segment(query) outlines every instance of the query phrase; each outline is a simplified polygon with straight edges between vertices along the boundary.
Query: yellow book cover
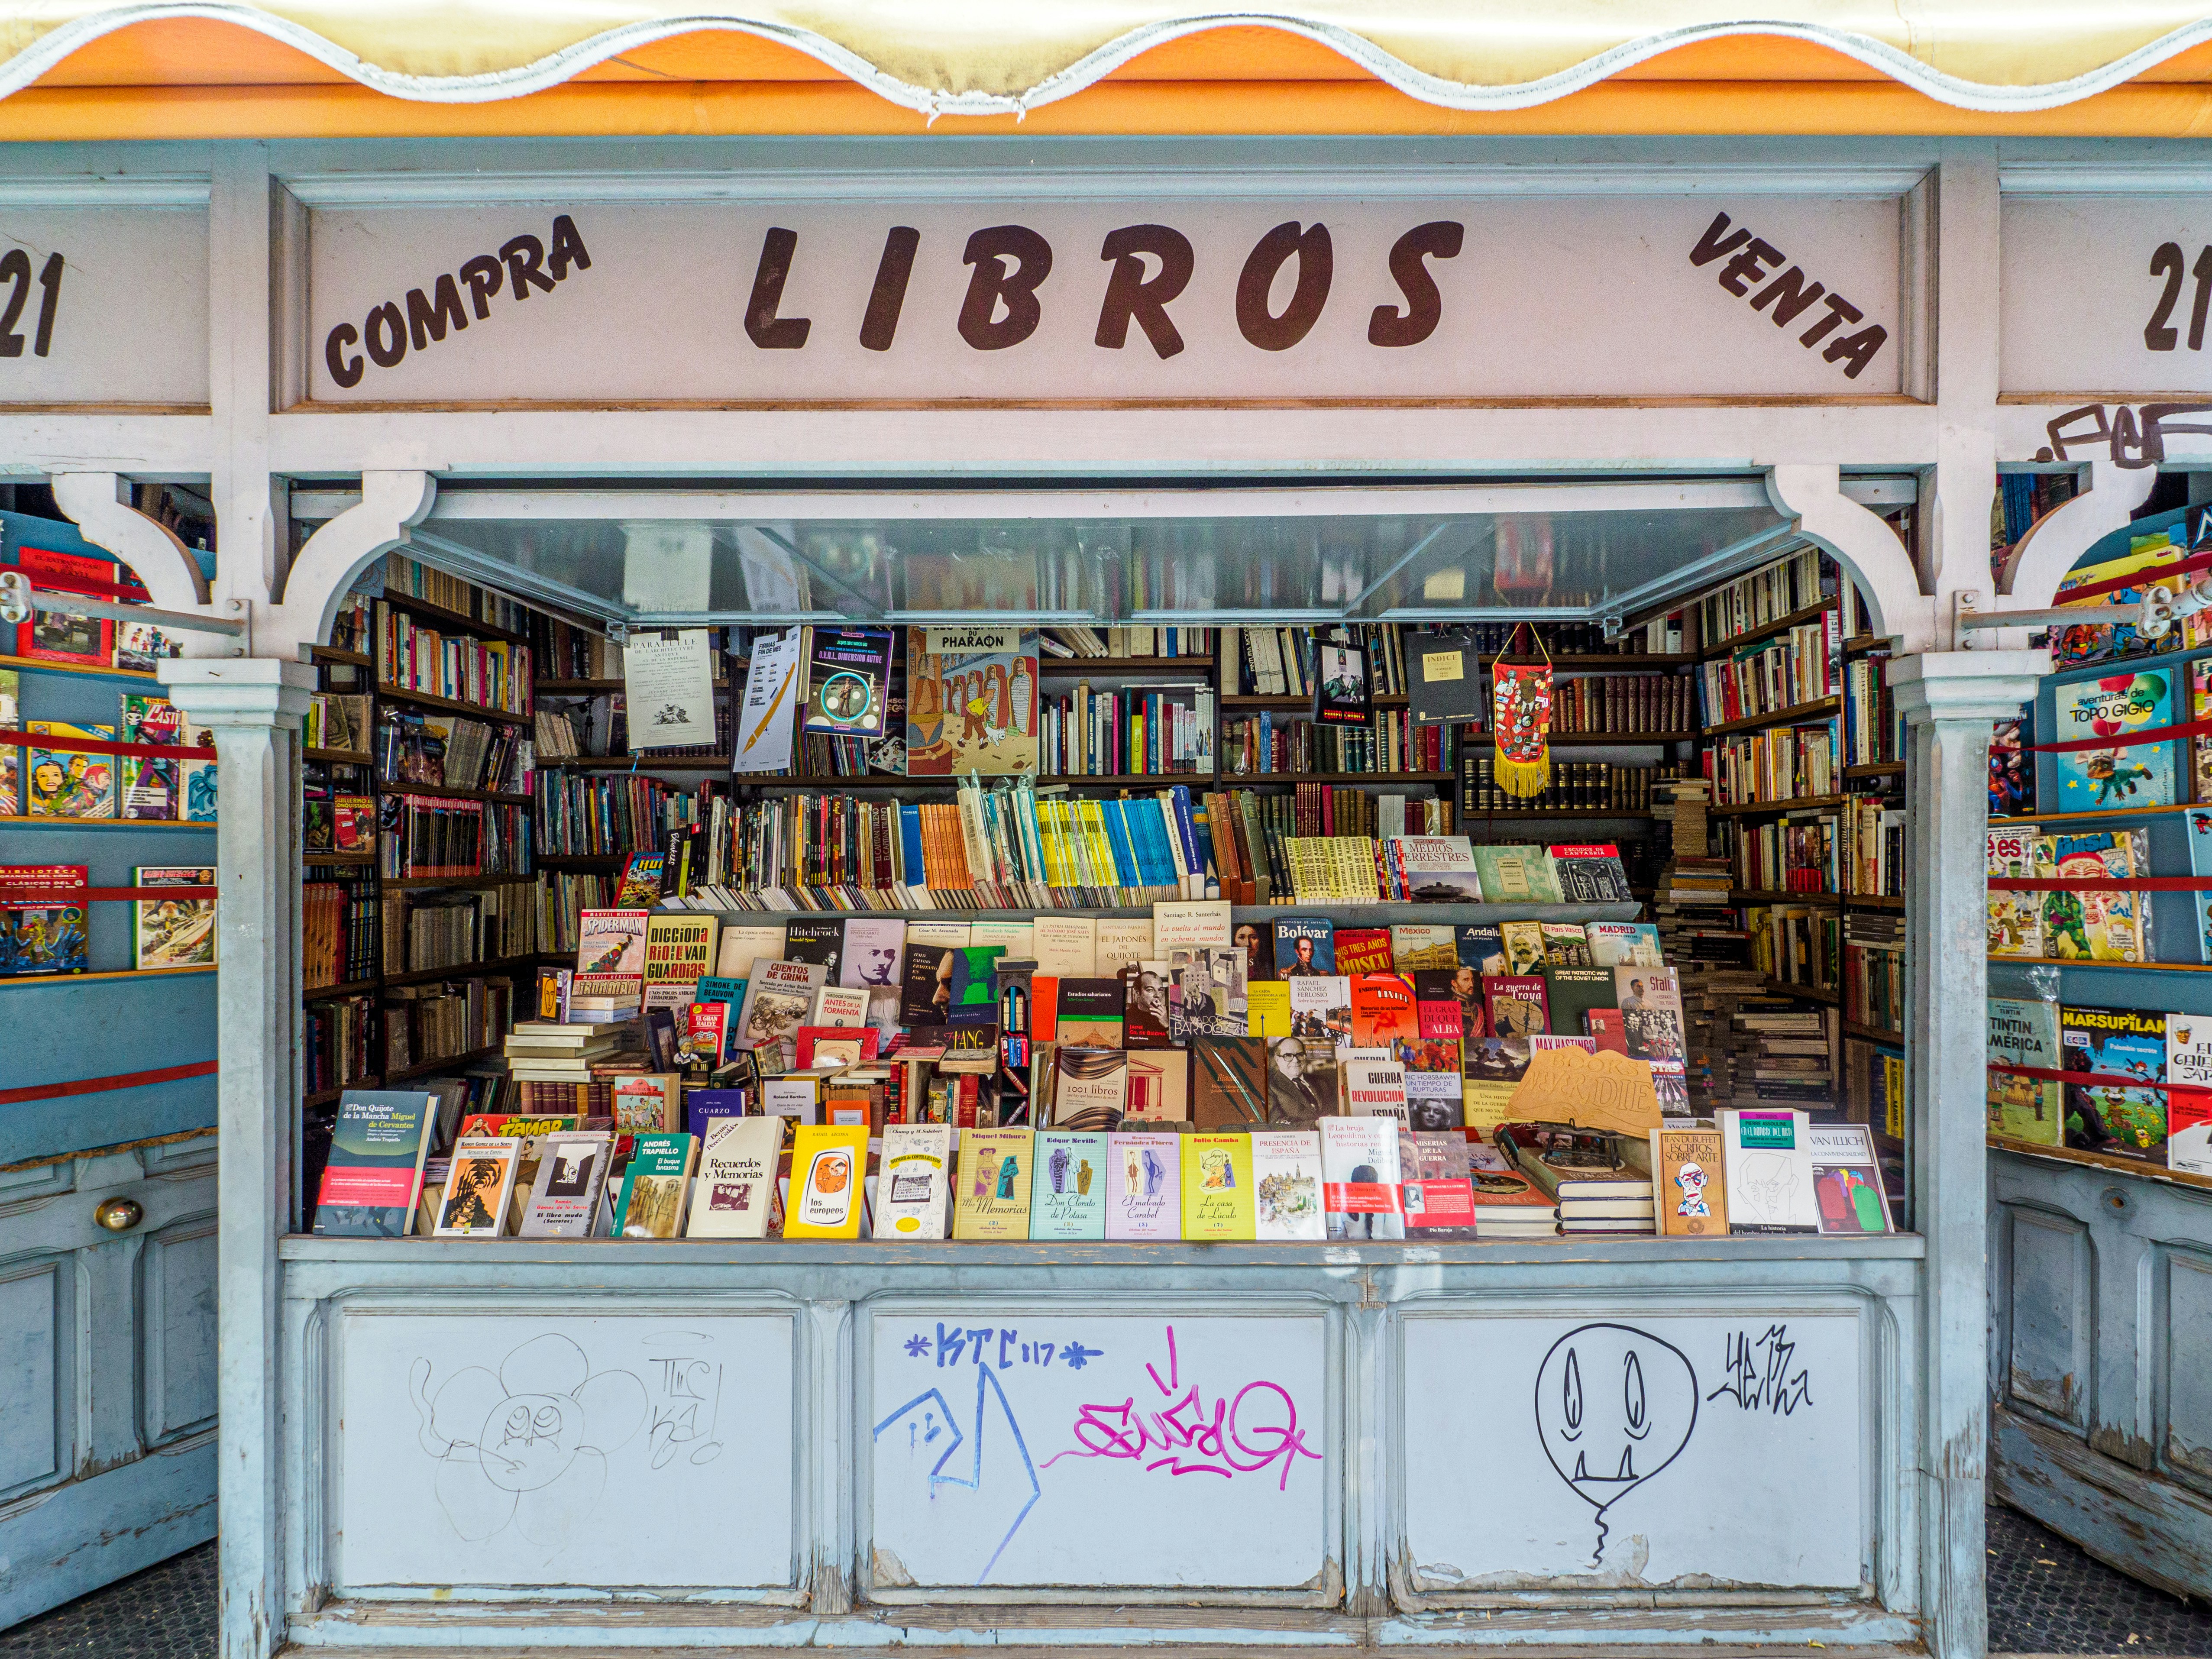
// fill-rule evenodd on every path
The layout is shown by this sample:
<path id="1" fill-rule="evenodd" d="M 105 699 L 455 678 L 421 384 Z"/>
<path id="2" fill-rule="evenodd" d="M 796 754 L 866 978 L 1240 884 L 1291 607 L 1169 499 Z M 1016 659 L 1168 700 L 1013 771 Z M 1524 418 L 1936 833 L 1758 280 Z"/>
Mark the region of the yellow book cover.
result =
<path id="1" fill-rule="evenodd" d="M 1034 1137 L 1030 1129 L 964 1129 L 961 1132 L 959 1161 L 955 1186 L 957 1198 L 953 1237 L 957 1240 L 1026 1241 L 1029 1232 Z"/>
<path id="2" fill-rule="evenodd" d="M 1288 982 L 1279 980 L 1249 981 L 1247 988 L 1249 1030 L 1251 1036 L 1270 1040 L 1291 1035 Z"/>
<path id="3" fill-rule="evenodd" d="M 654 912 L 648 917 L 644 981 L 647 985 L 692 982 L 714 973 L 720 917 L 693 914 Z"/>
<path id="4" fill-rule="evenodd" d="M 1240 1133 L 1188 1134 L 1180 1137 L 1182 1170 L 1182 1236 L 1185 1241 L 1252 1241 L 1255 1237 L 1251 1146 L 1249 1136 Z"/>
<path id="5" fill-rule="evenodd" d="M 790 1192 L 783 1234 L 787 1238 L 858 1239 L 864 1211 L 863 1182 L 866 1167 L 867 1129 L 864 1125 L 798 1125 L 793 1143 Z"/>

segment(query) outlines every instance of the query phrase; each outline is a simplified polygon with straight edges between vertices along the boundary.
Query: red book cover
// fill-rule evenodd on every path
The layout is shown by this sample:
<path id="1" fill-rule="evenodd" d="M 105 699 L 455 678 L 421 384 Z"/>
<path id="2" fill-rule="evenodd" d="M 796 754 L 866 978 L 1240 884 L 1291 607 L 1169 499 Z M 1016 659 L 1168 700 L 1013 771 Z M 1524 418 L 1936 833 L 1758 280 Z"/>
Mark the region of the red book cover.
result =
<path id="1" fill-rule="evenodd" d="M 878 1027 L 836 1027 L 805 1025 L 797 1028 L 796 1035 L 798 1069 L 810 1069 L 816 1062 L 816 1048 L 823 1041 L 858 1041 L 863 1064 L 872 1062 L 878 1057 L 882 1032 Z M 726 1009 L 727 1005 L 714 1005 Z M 695 1012 L 702 1005 L 694 1005 Z"/>
<path id="2" fill-rule="evenodd" d="M 1620 1009 L 1595 1008 L 1585 1011 L 1583 1017 L 1587 1035 L 1595 1040 L 1598 1050 L 1616 1052 L 1626 1055 L 1627 1048 L 1624 1019 Z"/>
<path id="3" fill-rule="evenodd" d="M 687 1042 L 693 1058 L 717 1066 L 727 1054 L 727 1024 L 732 1010 L 726 1002 L 691 1003 L 687 1012 Z M 806 1028 L 802 1028 L 802 1043 Z"/>
<path id="4" fill-rule="evenodd" d="M 1352 1043 L 1358 1048 L 1395 1048 L 1400 1043 L 1413 1045 L 1421 1034 L 1412 987 L 1404 976 L 1391 972 L 1365 972 L 1352 976 Z"/>
<path id="5" fill-rule="evenodd" d="M 1401 1189 L 1405 1224 L 1409 1233 L 1419 1229 L 1452 1227 L 1474 1227 L 1474 1183 L 1470 1179 L 1441 1179 L 1405 1182 Z"/>
<path id="6" fill-rule="evenodd" d="M 1389 973 L 1394 959 L 1388 927 L 1338 927 L 1334 932 L 1335 974 L 1353 976 L 1366 973 Z"/>
<path id="7" fill-rule="evenodd" d="M 1462 1006 L 1456 999 L 1448 1000 L 1423 1000 L 1417 1002 L 1417 1020 L 1419 1034 L 1423 1040 L 1448 1039 L 1455 1043 L 1462 1039 Z"/>

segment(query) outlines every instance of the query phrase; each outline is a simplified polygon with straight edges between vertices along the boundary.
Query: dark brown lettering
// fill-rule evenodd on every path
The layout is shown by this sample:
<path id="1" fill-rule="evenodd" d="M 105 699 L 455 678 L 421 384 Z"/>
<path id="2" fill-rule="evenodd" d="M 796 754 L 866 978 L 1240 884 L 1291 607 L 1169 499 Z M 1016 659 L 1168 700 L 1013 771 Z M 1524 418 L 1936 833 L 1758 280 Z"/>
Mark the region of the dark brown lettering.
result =
<path id="1" fill-rule="evenodd" d="M 1042 317 L 1036 291 L 1051 272 L 1052 247 L 1040 234 L 1020 225 L 1001 225 L 976 230 L 966 243 L 963 262 L 974 268 L 957 322 L 959 334 L 973 349 L 1000 350 L 1019 343 L 1033 335 Z M 1007 313 L 1001 319 L 995 314 L 1002 301 Z"/>
<path id="2" fill-rule="evenodd" d="M 459 275 L 469 287 L 473 307 L 477 320 L 488 319 L 490 314 L 489 301 L 501 290 L 504 281 L 504 268 L 499 260 L 489 255 L 478 255 L 462 264 Z"/>
<path id="3" fill-rule="evenodd" d="M 1723 254 L 1732 252 L 1750 240 L 1751 233 L 1747 229 L 1737 229 L 1731 234 L 1727 234 L 1730 221 L 1728 213 L 1720 212 L 1717 216 L 1689 255 L 1693 267 L 1701 267 Z"/>
<path id="4" fill-rule="evenodd" d="M 1863 314 L 1859 309 L 1832 292 L 1826 299 L 1828 314 L 1816 321 L 1800 338 L 1801 344 L 1809 349 L 1837 327 L 1840 322 L 1859 322 Z"/>
<path id="5" fill-rule="evenodd" d="M 1424 261 L 1428 258 L 1453 258 L 1461 254 L 1464 241 L 1464 226 L 1457 222 L 1432 222 L 1411 228 L 1395 243 L 1389 256 L 1389 270 L 1407 301 L 1403 311 L 1393 306 L 1377 306 L 1371 314 L 1367 334 L 1370 344 L 1389 349 L 1422 343 L 1434 332 L 1442 317 L 1441 295 Z"/>
<path id="6" fill-rule="evenodd" d="M 501 246 L 499 253 L 507 264 L 510 290 L 518 301 L 528 299 L 532 285 L 547 293 L 554 292 L 556 281 L 543 270 L 544 250 L 543 243 L 534 236 L 525 234 L 513 238 Z"/>
<path id="7" fill-rule="evenodd" d="M 1133 319 L 1143 331 L 1160 359 L 1169 359 L 1184 349 L 1184 343 L 1165 307 L 1183 292 L 1194 270 L 1194 255 L 1190 240 L 1173 228 L 1155 223 L 1118 228 L 1105 237 L 1100 258 L 1113 262 L 1094 339 L 1099 347 L 1120 350 L 1125 345 L 1129 325 Z M 1160 260 L 1159 270 L 1147 281 L 1144 256 L 1148 254 Z"/>
<path id="8" fill-rule="evenodd" d="M 811 319 L 804 318 L 779 318 L 777 314 L 797 243 L 796 232 L 779 226 L 766 231 L 744 321 L 745 331 L 756 347 L 763 349 L 799 349 L 804 346 L 811 329 Z"/>
<path id="9" fill-rule="evenodd" d="M 548 263 L 552 276 L 556 282 L 565 280 L 572 265 L 577 270 L 590 270 L 592 264 L 591 257 L 569 215 L 556 216 L 552 228 L 552 244 Z"/>
<path id="10" fill-rule="evenodd" d="M 469 324 L 453 276 L 442 274 L 433 285 L 434 301 L 418 289 L 410 290 L 406 296 L 407 313 L 413 348 L 419 351 L 433 340 L 442 342 L 449 327 L 465 330 Z"/>
<path id="11" fill-rule="evenodd" d="M 1774 307 L 1772 320 L 1777 327 L 1785 327 L 1825 293 L 1823 283 L 1808 281 L 1802 269 L 1793 266 L 1750 300 L 1753 308 L 1764 310 L 1771 301 Z"/>
<path id="12" fill-rule="evenodd" d="M 365 321 L 365 346 L 371 359 L 379 368 L 395 368 L 404 357 L 408 349 L 408 331 L 405 319 L 398 306 L 388 302 L 370 311 Z"/>
<path id="13" fill-rule="evenodd" d="M 340 324 L 331 329 L 326 339 L 325 350 L 326 365 L 333 382 L 341 388 L 350 388 L 359 384 L 365 373 L 365 361 L 357 354 L 347 356 L 347 349 L 359 341 L 357 331 L 349 324 Z"/>
<path id="14" fill-rule="evenodd" d="M 1887 338 L 1887 329 L 1879 325 L 1872 325 L 1861 331 L 1834 340 L 1822 354 L 1823 360 L 1830 362 L 1844 362 L 1846 377 L 1856 379 L 1872 360 Z"/>
<path id="15" fill-rule="evenodd" d="M 1781 264 L 1784 257 L 1774 246 L 1754 237 L 1722 270 L 1717 278 L 1718 283 L 1727 291 L 1740 297 L 1748 293 L 1746 279 L 1763 281 L 1769 267 Z"/>
<path id="16" fill-rule="evenodd" d="M 920 239 L 919 230 L 912 227 L 894 226 L 887 232 L 884 245 L 860 331 L 860 342 L 866 349 L 888 351 L 895 338 Z"/>
<path id="17" fill-rule="evenodd" d="M 1317 321 L 1327 301 L 1333 276 L 1333 244 L 1326 224 L 1317 222 L 1302 231 L 1295 220 L 1273 228 L 1255 246 L 1240 273 L 1235 301 L 1239 330 L 1249 342 L 1264 350 L 1281 351 L 1298 344 Z M 1277 273 L 1293 256 L 1298 259 L 1298 274 L 1293 295 L 1279 318 L 1269 313 L 1269 295 Z"/>

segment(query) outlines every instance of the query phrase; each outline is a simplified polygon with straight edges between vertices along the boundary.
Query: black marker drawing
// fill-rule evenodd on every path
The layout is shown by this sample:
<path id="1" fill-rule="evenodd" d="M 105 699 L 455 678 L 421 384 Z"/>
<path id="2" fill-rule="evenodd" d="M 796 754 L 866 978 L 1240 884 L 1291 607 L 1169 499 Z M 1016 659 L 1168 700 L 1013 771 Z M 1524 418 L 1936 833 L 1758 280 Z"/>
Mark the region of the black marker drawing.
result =
<path id="1" fill-rule="evenodd" d="M 592 1515 L 607 1482 L 607 1456 L 638 1435 L 647 1414 L 647 1389 L 635 1375 L 621 1369 L 592 1373 L 582 1349 L 565 1336 L 548 1333 L 514 1347 L 495 1372 L 477 1365 L 456 1370 L 430 1395 L 431 1360 L 417 1357 L 410 1370 L 410 1394 L 420 1418 L 419 1443 L 439 1463 L 434 1485 L 441 1510 L 457 1534 L 469 1543 L 486 1540 L 508 1528 L 550 1553 L 567 1544 Z"/>
<path id="2" fill-rule="evenodd" d="M 1788 1338 L 1786 1324 L 1771 1324 L 1755 1341 L 1747 1332 L 1737 1332 L 1725 1340 L 1724 1382 L 1704 1396 L 1708 1402 L 1725 1396 L 1734 1400 L 1741 1409 L 1788 1417 L 1800 1406 L 1811 1406 L 1809 1368 L 1794 1366 L 1797 1345 Z"/>
<path id="3" fill-rule="evenodd" d="M 1596 1511 L 1595 1561 L 1602 1564 L 1608 1509 L 1671 1464 L 1686 1445 L 1698 1419 L 1698 1388 L 1692 1364 L 1679 1349 L 1647 1332 L 1624 1325 L 1595 1322 L 1573 1329 L 1554 1343 L 1540 1368 L 1535 1387 L 1534 1412 L 1546 1454 L 1562 1479 Z"/>

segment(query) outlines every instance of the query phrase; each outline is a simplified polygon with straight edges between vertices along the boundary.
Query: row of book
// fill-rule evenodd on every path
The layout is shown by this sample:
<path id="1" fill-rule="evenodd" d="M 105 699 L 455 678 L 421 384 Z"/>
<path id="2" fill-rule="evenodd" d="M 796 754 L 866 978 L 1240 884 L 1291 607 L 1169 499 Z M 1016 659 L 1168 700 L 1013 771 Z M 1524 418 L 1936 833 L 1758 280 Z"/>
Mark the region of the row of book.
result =
<path id="1" fill-rule="evenodd" d="M 1844 1018 L 1854 1024 L 1880 1029 L 1903 1036 L 1907 980 L 1904 920 L 1899 914 L 1858 911 L 1848 913 L 1844 919 L 1841 987 Z"/>
<path id="2" fill-rule="evenodd" d="M 1842 792 L 1843 778 L 1835 720 L 1729 734 L 1704 747 L 1698 757 L 1705 775 L 1714 783 L 1714 804 L 1726 805 L 1781 803 L 1795 799 L 1836 796 Z"/>
<path id="3" fill-rule="evenodd" d="M 550 620 L 501 592 L 434 568 L 397 551 L 386 555 L 375 592 L 397 597 L 412 598 L 509 633 L 526 633 L 534 623 L 542 625 Z"/>
<path id="4" fill-rule="evenodd" d="M 180 655 L 179 643 L 151 623 L 76 616 L 64 611 L 36 609 L 21 623 L 0 624 L 0 649 L 31 662 L 133 672 L 152 672 L 161 660 Z M 9 563 L 35 589 L 127 605 L 149 603 L 150 593 L 127 565 L 106 555 L 77 553 L 40 547 L 19 539 Z"/>
<path id="5" fill-rule="evenodd" d="M 1060 659 L 1132 659 L 1186 658 L 1211 660 L 1216 653 L 1215 630 L 1205 628 L 1137 626 L 1088 627 L 1085 626 L 1057 626 L 1041 629 L 1040 647 L 1046 654 Z"/>
<path id="6" fill-rule="evenodd" d="M 304 988 L 312 991 L 377 977 L 380 971 L 379 946 L 382 900 L 375 881 L 316 880 L 305 883 L 302 889 L 301 963 Z"/>
<path id="7" fill-rule="evenodd" d="M 1333 774 L 1448 772 L 1463 745 L 1489 746 L 1488 740 L 1468 728 L 1417 723 L 1409 710 L 1373 711 L 1364 726 L 1326 726 L 1304 714 L 1290 715 L 1267 711 L 1225 720 L 1221 738 L 1227 771 L 1240 776 L 1310 773 Z"/>
<path id="8" fill-rule="evenodd" d="M 366 694 L 350 695 L 336 692 L 317 692 L 311 696 L 309 707 L 302 720 L 301 743 L 307 748 L 342 751 L 363 757 L 370 755 L 373 699 Z"/>
<path id="9" fill-rule="evenodd" d="M 1846 662 L 1842 681 L 1843 708 L 1842 737 L 1844 763 L 1849 766 L 1893 763 L 1903 761 L 1906 754 L 1905 721 L 1897 708 L 1888 682 L 1889 653 L 1877 650 Z"/>
<path id="10" fill-rule="evenodd" d="M 1699 636 L 1709 649 L 1820 604 L 1851 585 L 1840 580 L 1833 563 L 1815 549 L 1805 549 L 1716 588 L 1696 602 Z"/>
<path id="11" fill-rule="evenodd" d="M 446 981 L 386 988 L 380 998 L 377 1022 L 382 1038 L 381 1068 L 385 1075 L 482 1053 L 496 1048 L 514 1024 L 514 981 L 505 975 L 456 977 Z"/>
<path id="12" fill-rule="evenodd" d="M 404 611 L 380 603 L 376 607 L 372 649 L 380 690 L 425 695 L 520 715 L 531 712 L 532 678 L 529 647 L 501 640 L 445 633 L 423 624 Z"/>
<path id="13" fill-rule="evenodd" d="M 215 823 L 217 807 L 217 767 L 212 732 L 189 723 L 168 700 L 149 695 L 121 694 L 117 726 L 21 719 L 19 671 L 0 669 L 0 816 L 76 820 Z M 70 740 L 173 749 L 175 755 L 118 756 L 70 746 Z"/>
<path id="14" fill-rule="evenodd" d="M 1204 684 L 1097 691 L 1085 680 L 1066 696 L 1043 699 L 1040 709 L 1039 768 L 1047 775 L 1105 776 L 1190 773 L 1211 775 L 1215 770 L 1213 690 Z"/>
<path id="15" fill-rule="evenodd" d="M 1692 647 L 1684 635 L 1688 612 L 1676 610 L 1608 638 L 1602 624 L 1576 622 L 1544 623 L 1540 630 L 1546 649 L 1559 658 L 1620 653 L 1681 654 Z M 1534 629 L 1527 623 L 1479 622 L 1449 624 L 1452 633 L 1465 637 L 1475 651 L 1486 656 L 1499 656 L 1513 647 L 1516 634 L 1524 650 Z M 1420 634 L 1443 628 L 1445 624 L 1424 624 L 1415 629 L 1414 653 L 1419 655 Z"/>
<path id="16" fill-rule="evenodd" d="M 1532 811 L 1642 813 L 1652 808 L 1654 784 L 1672 777 L 1678 769 L 1673 763 L 1639 766 L 1552 758 L 1552 784 L 1534 797 L 1509 795 L 1495 782 L 1495 750 L 1462 748 L 1458 805 L 1463 824 L 1489 814 Z"/>
<path id="17" fill-rule="evenodd" d="M 645 774 L 581 774 L 547 769 L 529 775 L 537 848 L 544 856 L 580 856 L 619 854 L 661 845 L 669 834 L 698 823 L 703 794 L 685 792 Z"/>
<path id="18" fill-rule="evenodd" d="M 445 714 L 428 714 L 388 705 L 383 707 L 375 731 L 374 763 L 377 777 L 384 782 L 510 793 L 524 793 L 535 765 L 531 744 L 521 727 Z M 345 698 L 346 702 L 367 702 L 367 698 Z M 358 748 L 356 743 L 331 747 Z"/>
<path id="19" fill-rule="evenodd" d="M 505 961 L 536 953 L 536 902 L 532 889 L 520 884 L 506 884 L 480 889 L 396 892 L 382 902 L 385 937 L 383 957 L 395 973 L 467 968 L 480 963 Z"/>
<path id="20" fill-rule="evenodd" d="M 1828 906 L 1777 903 L 1746 907 L 1743 925 L 1750 941 L 1753 964 L 1767 980 L 1816 992 L 1834 992 L 1838 986 L 1842 957 L 1842 915 Z"/>
<path id="21" fill-rule="evenodd" d="M 532 869 L 533 828 L 529 807 L 402 791 L 384 796 L 383 823 L 378 839 L 380 871 L 387 878 L 473 877 L 491 874 L 528 874 Z"/>
<path id="22" fill-rule="evenodd" d="M 305 1093 L 316 1094 L 356 1085 L 378 1074 L 380 1069 L 375 1041 L 376 1003 L 372 994 L 360 994 L 310 1001 L 305 1008 L 301 1029 L 303 1048 L 302 1088 Z"/>
<path id="23" fill-rule="evenodd" d="M 1724 657 L 1702 664 L 1698 672 L 1698 723 L 1706 726 L 1785 712 L 1835 694 L 1841 678 L 1841 638 L 1839 613 L 1832 609 L 1813 622 L 1792 627 L 1781 635 L 1735 648 Z"/>
<path id="24" fill-rule="evenodd" d="M 2148 1010 L 2070 1006 L 2047 1000 L 1990 998 L 1988 1006 L 1988 1109 L 1990 1133 L 2032 1146 L 2060 1146 L 2138 1158 L 2183 1173 L 2212 1176 L 2212 1021 L 2189 1015 Z"/>
<path id="25" fill-rule="evenodd" d="M 1682 674 L 1587 674 L 1559 678 L 1554 684 L 1551 731 L 1562 734 L 1613 734 L 1681 733 L 1693 731 L 1698 723 L 1694 714 L 1695 681 Z"/>
<path id="26" fill-rule="evenodd" d="M 1459 1134 L 1410 1133 L 1388 1118 L 1334 1118 L 1316 1128 L 1205 1133 L 964 1128 L 937 1124 L 789 1126 L 774 1116 L 722 1116 L 690 1131 L 618 1133 L 569 1119 L 470 1116 L 446 1158 L 426 1158 L 437 1097 L 383 1092 L 351 1095 L 342 1103 L 313 1226 L 324 1237 L 585 1239 L 766 1238 L 908 1242 L 1307 1243 L 1638 1233 L 1695 1237 L 1887 1234 L 1894 1226 L 1865 1127 L 1816 1125 L 1793 1111 L 1726 1112 L 1712 1125 L 1658 1125 L 1640 1136 L 1506 1125 L 1490 1145 Z"/>
<path id="27" fill-rule="evenodd" d="M 1312 697 L 1349 668 L 1364 681 L 1360 702 L 1370 696 L 1403 694 L 1407 688 L 1403 647 L 1398 626 L 1387 623 L 1354 623 L 1324 627 L 1238 627 L 1222 629 L 1222 662 L 1235 665 L 1233 689 L 1227 682 L 1228 668 L 1224 666 L 1225 694 Z M 1342 655 L 1326 658 L 1322 653 L 1334 647 L 1352 653 L 1349 665 Z"/>

